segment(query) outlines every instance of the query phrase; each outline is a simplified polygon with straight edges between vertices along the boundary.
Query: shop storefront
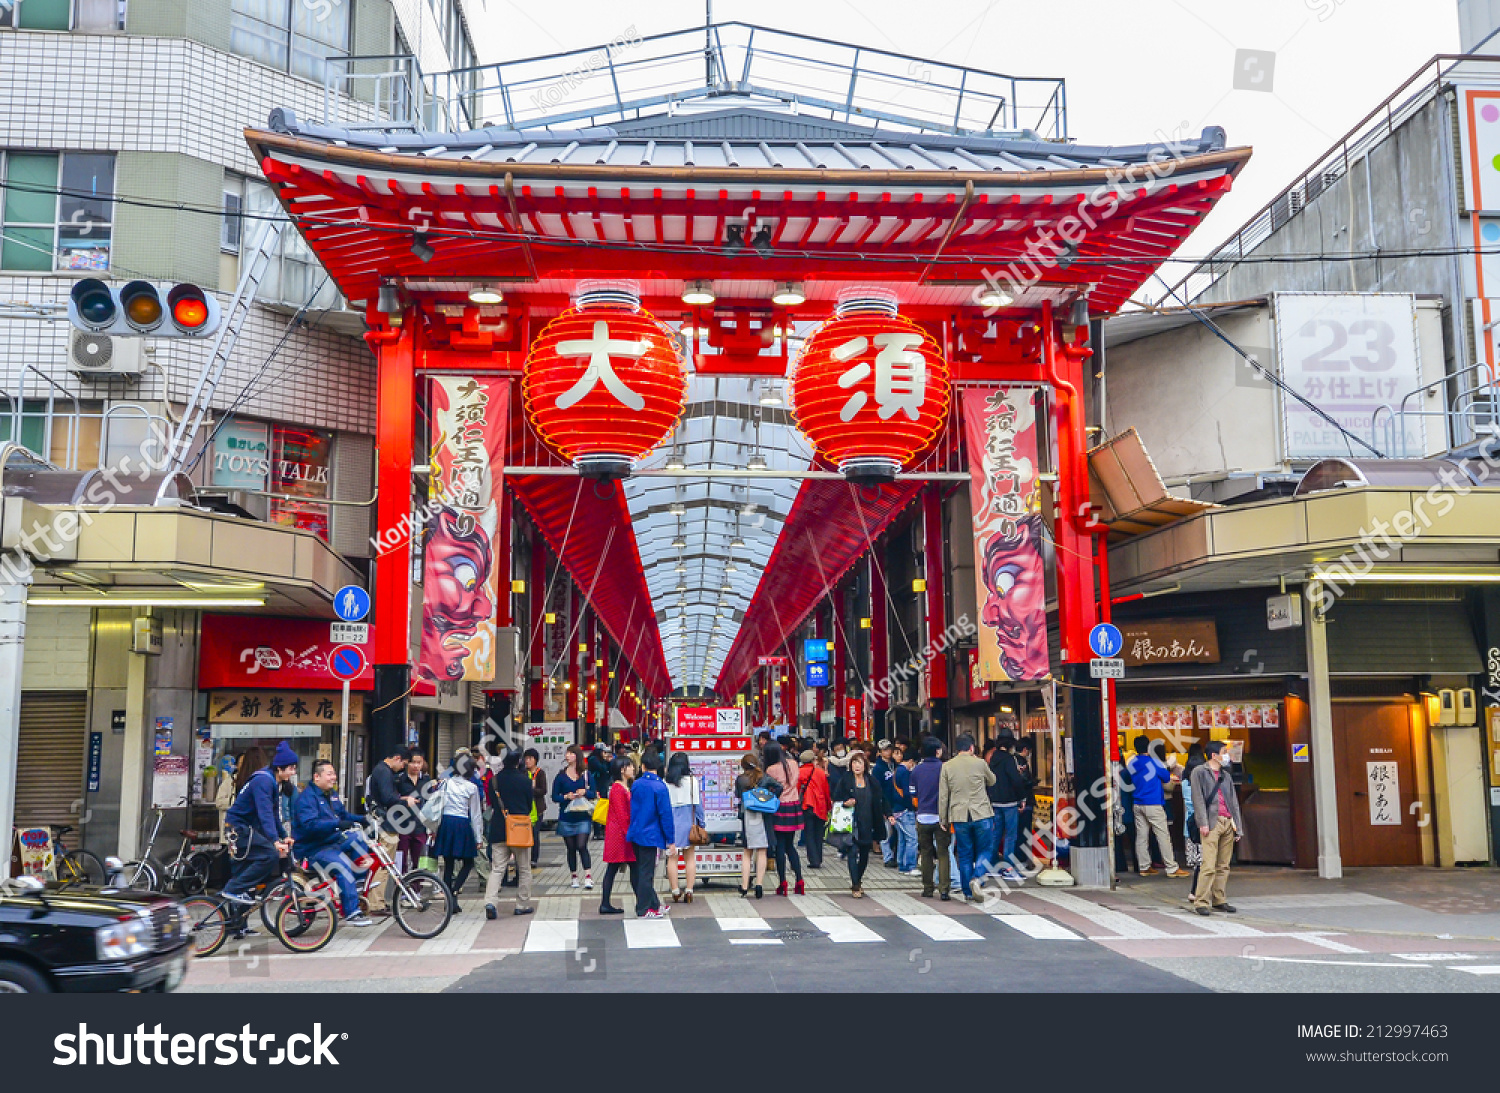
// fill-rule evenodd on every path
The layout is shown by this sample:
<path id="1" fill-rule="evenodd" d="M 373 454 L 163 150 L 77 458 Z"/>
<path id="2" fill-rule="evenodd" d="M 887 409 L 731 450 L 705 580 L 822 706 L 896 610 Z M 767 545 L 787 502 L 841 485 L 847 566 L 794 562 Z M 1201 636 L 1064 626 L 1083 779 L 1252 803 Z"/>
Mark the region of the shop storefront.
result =
<path id="1" fill-rule="evenodd" d="M 234 768 L 241 780 L 266 762 L 283 739 L 299 757 L 299 780 L 306 784 L 315 759 L 330 759 L 340 766 L 346 786 L 346 796 L 357 806 L 370 763 L 366 700 L 373 684 L 369 670 L 352 682 L 349 702 L 347 755 L 339 757 L 344 695 L 328 668 L 328 656 L 340 642 L 333 640 L 330 621 L 258 616 L 204 615 L 198 686 L 206 694 L 210 752 L 208 767 L 215 773 Z M 205 788 L 205 798 L 212 800 L 212 791 Z"/>

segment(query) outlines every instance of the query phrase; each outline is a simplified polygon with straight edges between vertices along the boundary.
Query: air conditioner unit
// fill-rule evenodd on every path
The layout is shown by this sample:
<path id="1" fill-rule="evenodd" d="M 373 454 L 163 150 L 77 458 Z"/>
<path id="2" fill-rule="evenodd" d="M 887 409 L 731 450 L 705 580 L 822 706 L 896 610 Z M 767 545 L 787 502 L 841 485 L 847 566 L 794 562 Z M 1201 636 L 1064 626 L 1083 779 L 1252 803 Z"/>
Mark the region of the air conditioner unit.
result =
<path id="1" fill-rule="evenodd" d="M 76 330 L 69 331 L 68 348 L 68 363 L 70 371 L 82 377 L 139 377 L 143 371 L 144 344 L 141 338 L 118 337 Z"/>

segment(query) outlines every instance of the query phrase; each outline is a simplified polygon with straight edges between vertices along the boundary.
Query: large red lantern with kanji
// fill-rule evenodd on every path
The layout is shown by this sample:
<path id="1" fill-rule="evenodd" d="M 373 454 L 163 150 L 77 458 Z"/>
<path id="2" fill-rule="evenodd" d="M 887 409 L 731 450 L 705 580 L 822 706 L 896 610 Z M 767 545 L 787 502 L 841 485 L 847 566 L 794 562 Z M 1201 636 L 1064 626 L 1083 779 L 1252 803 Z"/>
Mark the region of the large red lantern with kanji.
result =
<path id="1" fill-rule="evenodd" d="M 949 415 L 949 368 L 938 343 L 928 332 L 897 313 L 894 295 L 877 291 L 866 291 L 840 299 L 835 316 L 818 327 L 804 344 L 789 372 L 789 399 L 796 424 L 823 457 L 851 479 L 884 480 L 911 466 L 941 432 Z"/>
<path id="2" fill-rule="evenodd" d="M 673 333 L 640 307 L 636 293 L 615 286 L 581 290 L 572 307 L 550 322 L 532 344 L 522 374 L 522 398 L 527 417 L 539 437 L 586 476 L 609 479 L 629 476 L 637 461 L 661 443 L 675 427 L 686 403 L 687 379 L 682 355 Z"/>

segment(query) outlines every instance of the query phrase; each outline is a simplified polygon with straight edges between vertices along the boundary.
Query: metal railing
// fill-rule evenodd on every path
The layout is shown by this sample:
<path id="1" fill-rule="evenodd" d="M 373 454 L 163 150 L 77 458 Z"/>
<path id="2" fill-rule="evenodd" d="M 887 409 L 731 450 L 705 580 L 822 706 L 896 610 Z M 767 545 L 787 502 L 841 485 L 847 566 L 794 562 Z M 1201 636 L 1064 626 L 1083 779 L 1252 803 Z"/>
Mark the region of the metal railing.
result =
<path id="1" fill-rule="evenodd" d="M 1441 91 L 1444 81 L 1461 62 L 1500 62 L 1500 56 L 1478 56 L 1439 54 L 1423 64 L 1387 98 L 1223 242 L 1172 286 L 1168 293 L 1188 302 L 1194 300 L 1333 184 L 1348 173 L 1350 167 L 1382 142 Z"/>
<path id="2" fill-rule="evenodd" d="M 1480 435 L 1500 435 L 1500 380 L 1491 374 L 1488 364 L 1482 362 L 1431 381 L 1405 393 L 1395 409 L 1388 404 L 1378 406 L 1371 416 L 1370 440 L 1378 444 L 1383 436 L 1383 450 L 1392 458 L 1424 457 L 1427 451 L 1409 451 L 1407 423 L 1412 418 L 1419 423 L 1428 418 L 1442 418 L 1444 430 L 1444 445 L 1449 448 L 1459 446 Z M 1451 385 L 1458 385 L 1459 389 L 1447 407 L 1435 410 L 1407 409 L 1411 400 Z"/>
<path id="3" fill-rule="evenodd" d="M 388 55 L 331 59 L 325 89 L 325 123 L 344 127 L 452 131 L 487 127 L 532 128 L 602 125 L 695 100 L 739 95 L 807 114 L 897 130 L 962 135 L 1005 133 L 1057 141 L 1067 140 L 1066 91 L 1062 78 L 1018 77 L 742 23 L 734 22 L 641 37 L 630 28 L 598 47 L 423 75 L 414 58 Z M 351 125 L 341 114 L 351 99 L 372 103 L 391 120 Z"/>

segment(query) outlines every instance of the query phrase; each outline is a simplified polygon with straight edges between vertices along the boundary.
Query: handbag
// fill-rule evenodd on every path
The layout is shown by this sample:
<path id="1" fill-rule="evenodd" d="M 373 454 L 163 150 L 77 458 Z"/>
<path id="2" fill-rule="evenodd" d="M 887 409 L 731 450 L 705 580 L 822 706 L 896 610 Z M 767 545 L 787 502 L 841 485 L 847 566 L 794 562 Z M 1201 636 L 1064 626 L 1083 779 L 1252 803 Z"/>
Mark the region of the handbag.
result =
<path id="1" fill-rule="evenodd" d="M 505 829 L 505 841 L 507 846 L 515 848 L 530 848 L 533 844 L 533 829 L 529 816 L 504 813 Z"/>
<path id="2" fill-rule="evenodd" d="M 439 787 L 438 791 L 431 794 L 422 805 L 420 811 L 421 818 L 429 830 L 435 830 L 440 825 L 446 802 L 447 785 L 445 780 Z"/>
<path id="3" fill-rule="evenodd" d="M 772 791 L 762 784 L 742 793 L 742 806 L 746 811 L 764 814 L 775 813 L 779 808 L 779 793 Z"/>
<path id="4" fill-rule="evenodd" d="M 607 821 L 609 806 L 609 801 L 605 796 L 598 799 L 593 808 L 592 819 L 595 824 L 604 825 Z"/>
<path id="5" fill-rule="evenodd" d="M 711 841 L 711 837 L 707 831 L 696 823 L 693 823 L 690 827 L 688 838 L 688 845 L 695 846 L 701 846 L 708 845 Z"/>

